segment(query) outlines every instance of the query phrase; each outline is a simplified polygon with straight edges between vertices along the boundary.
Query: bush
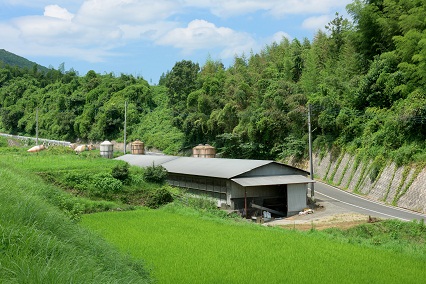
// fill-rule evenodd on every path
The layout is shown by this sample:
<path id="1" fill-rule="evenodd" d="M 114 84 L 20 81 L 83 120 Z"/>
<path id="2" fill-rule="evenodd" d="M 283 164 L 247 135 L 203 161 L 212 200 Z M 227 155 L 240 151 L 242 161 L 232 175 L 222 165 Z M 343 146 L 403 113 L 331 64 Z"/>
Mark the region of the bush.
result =
<path id="1" fill-rule="evenodd" d="M 150 193 L 147 197 L 145 201 L 145 206 L 146 206 L 153 209 L 159 208 L 159 207 L 168 203 L 173 202 L 173 197 L 169 190 L 167 190 L 167 189 L 163 187 Z"/>
<path id="2" fill-rule="evenodd" d="M 107 174 L 101 173 L 93 176 L 91 180 L 90 189 L 91 193 L 95 195 L 96 196 L 102 197 L 106 197 L 110 195 L 110 194 L 117 193 L 122 189 L 122 183 L 120 180 L 113 178 L 111 175 Z"/>
<path id="3" fill-rule="evenodd" d="M 6 138 L 4 137 L 0 137 L 0 147 L 6 147 L 8 146 L 8 142 Z"/>
<path id="4" fill-rule="evenodd" d="M 124 183 L 128 182 L 129 178 L 129 164 L 127 163 L 121 163 L 112 168 L 112 177 L 121 181 Z"/>
<path id="5" fill-rule="evenodd" d="M 66 188 L 70 188 L 75 189 L 79 191 L 83 191 L 84 192 L 87 188 L 88 181 L 90 180 L 90 175 L 86 173 L 75 173 L 71 172 L 67 174 L 66 175 L 64 180 Z"/>
<path id="6" fill-rule="evenodd" d="M 160 183 L 160 184 L 164 183 L 167 177 L 167 171 L 162 165 L 156 166 L 154 164 L 151 166 L 146 168 L 146 169 L 143 175 L 145 181 L 150 182 L 156 183 Z"/>

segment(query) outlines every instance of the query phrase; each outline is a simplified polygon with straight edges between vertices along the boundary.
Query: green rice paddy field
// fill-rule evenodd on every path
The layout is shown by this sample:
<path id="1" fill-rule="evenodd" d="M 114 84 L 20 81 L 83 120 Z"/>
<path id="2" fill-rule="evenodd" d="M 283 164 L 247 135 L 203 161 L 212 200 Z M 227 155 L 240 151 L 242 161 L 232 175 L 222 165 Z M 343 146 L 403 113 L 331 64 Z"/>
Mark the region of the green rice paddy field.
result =
<path id="1" fill-rule="evenodd" d="M 297 231 L 269 228 L 256 225 L 223 221 L 176 213 L 171 205 L 160 210 L 143 209 L 134 211 L 99 213 L 83 216 L 82 225 L 95 231 L 119 249 L 137 259 L 143 259 L 150 269 L 154 278 L 160 283 L 426 283 L 426 263 L 423 257 L 353 244 L 344 243 L 327 239 L 318 234 L 303 233 Z"/>

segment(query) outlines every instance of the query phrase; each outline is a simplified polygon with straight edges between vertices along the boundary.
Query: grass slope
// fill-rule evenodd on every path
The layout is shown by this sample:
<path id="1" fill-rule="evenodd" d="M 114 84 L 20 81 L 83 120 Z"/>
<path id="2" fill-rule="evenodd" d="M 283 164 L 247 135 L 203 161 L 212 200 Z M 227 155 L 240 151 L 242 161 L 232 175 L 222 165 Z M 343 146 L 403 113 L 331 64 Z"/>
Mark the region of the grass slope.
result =
<path id="1" fill-rule="evenodd" d="M 84 226 L 95 230 L 124 252 L 129 253 L 136 258 L 143 258 L 152 266 L 155 278 L 161 283 L 306 283 L 422 283 L 426 277 L 426 264 L 424 258 L 329 240 L 317 234 L 308 235 L 298 232 L 267 228 L 249 224 L 239 224 L 209 220 L 200 217 L 177 214 L 173 210 L 168 211 L 169 206 L 162 210 L 142 210 L 127 212 L 98 213 L 84 216 L 82 221 Z"/>
<path id="2" fill-rule="evenodd" d="M 65 166 L 67 159 L 58 156 L 49 158 L 42 155 L 30 155 L 19 150 L 0 151 L 0 283 L 150 283 L 150 278 L 147 271 L 141 261 L 135 261 L 121 254 L 104 241 L 72 221 L 56 206 L 51 203 L 55 198 L 61 196 L 66 199 L 66 194 L 60 195 L 59 189 L 47 184 L 33 172 L 43 169 L 57 168 L 62 160 L 62 167 L 78 166 L 72 162 Z"/>

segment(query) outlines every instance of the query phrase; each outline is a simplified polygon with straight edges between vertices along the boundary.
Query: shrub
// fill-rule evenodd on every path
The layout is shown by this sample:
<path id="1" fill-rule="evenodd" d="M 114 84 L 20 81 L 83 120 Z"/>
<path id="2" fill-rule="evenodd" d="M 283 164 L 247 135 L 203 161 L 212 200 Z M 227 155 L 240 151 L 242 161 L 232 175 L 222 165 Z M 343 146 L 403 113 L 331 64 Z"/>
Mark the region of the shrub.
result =
<path id="1" fill-rule="evenodd" d="M 6 138 L 4 137 L 0 137 L 0 147 L 6 147 L 8 146 L 8 142 Z"/>
<path id="2" fill-rule="evenodd" d="M 169 190 L 167 190 L 167 189 L 163 187 L 159 189 L 151 192 L 147 197 L 145 201 L 145 205 L 150 208 L 156 209 L 163 205 L 164 205 L 173 201 L 173 197 Z"/>
<path id="3" fill-rule="evenodd" d="M 127 183 L 129 179 L 129 164 L 127 163 L 121 163 L 112 168 L 112 177 L 121 181 L 124 183 Z"/>
<path id="4" fill-rule="evenodd" d="M 74 153 L 74 151 L 73 149 L 69 147 L 59 146 L 50 146 L 43 152 L 41 153 L 46 153 L 46 155 L 60 155 Z"/>
<path id="5" fill-rule="evenodd" d="M 122 182 L 119 180 L 112 177 L 111 175 L 103 173 L 101 173 L 93 176 L 91 180 L 90 189 L 91 193 L 92 193 L 97 196 L 104 197 L 105 197 L 111 194 L 119 192 L 122 188 Z"/>
<path id="6" fill-rule="evenodd" d="M 195 209 L 209 210 L 213 209 L 217 209 L 217 206 L 213 199 L 203 195 L 194 195 L 186 194 L 182 199 L 183 202 L 188 206 Z"/>
<path id="7" fill-rule="evenodd" d="M 77 173 L 69 172 L 71 173 L 66 174 L 65 179 L 64 179 L 66 187 L 75 189 L 80 191 L 84 191 L 87 189 L 87 185 L 90 178 L 89 174 L 83 173 Z"/>
<path id="8" fill-rule="evenodd" d="M 167 177 L 167 171 L 162 165 L 156 166 L 154 164 L 151 166 L 146 168 L 146 169 L 143 175 L 145 181 L 149 182 L 158 183 L 164 183 Z"/>

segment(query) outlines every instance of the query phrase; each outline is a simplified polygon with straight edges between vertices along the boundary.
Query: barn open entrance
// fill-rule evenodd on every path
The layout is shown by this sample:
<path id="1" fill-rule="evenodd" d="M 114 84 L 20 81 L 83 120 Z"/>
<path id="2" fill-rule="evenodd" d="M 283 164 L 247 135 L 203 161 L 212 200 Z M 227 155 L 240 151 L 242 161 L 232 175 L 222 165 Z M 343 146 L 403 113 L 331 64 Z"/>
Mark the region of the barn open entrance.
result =
<path id="1" fill-rule="evenodd" d="M 252 211 L 252 215 L 257 216 L 262 216 L 266 218 L 275 218 L 286 217 L 288 213 L 288 201 L 287 186 L 282 184 L 283 185 L 275 185 L 273 190 L 274 194 L 269 196 L 263 196 L 260 198 L 255 198 L 258 200 L 253 200 L 251 207 L 254 211 Z M 270 188 L 272 187 L 268 186 L 270 192 Z"/>
<path id="2" fill-rule="evenodd" d="M 262 208 L 263 206 L 265 211 L 269 211 L 273 217 L 284 217 L 279 215 L 282 215 L 287 216 L 288 209 L 287 186 L 285 185 L 277 185 L 277 193 L 279 193 L 279 195 L 272 197 L 268 197 L 263 199 Z M 279 214 L 282 213 L 284 214 Z"/>

